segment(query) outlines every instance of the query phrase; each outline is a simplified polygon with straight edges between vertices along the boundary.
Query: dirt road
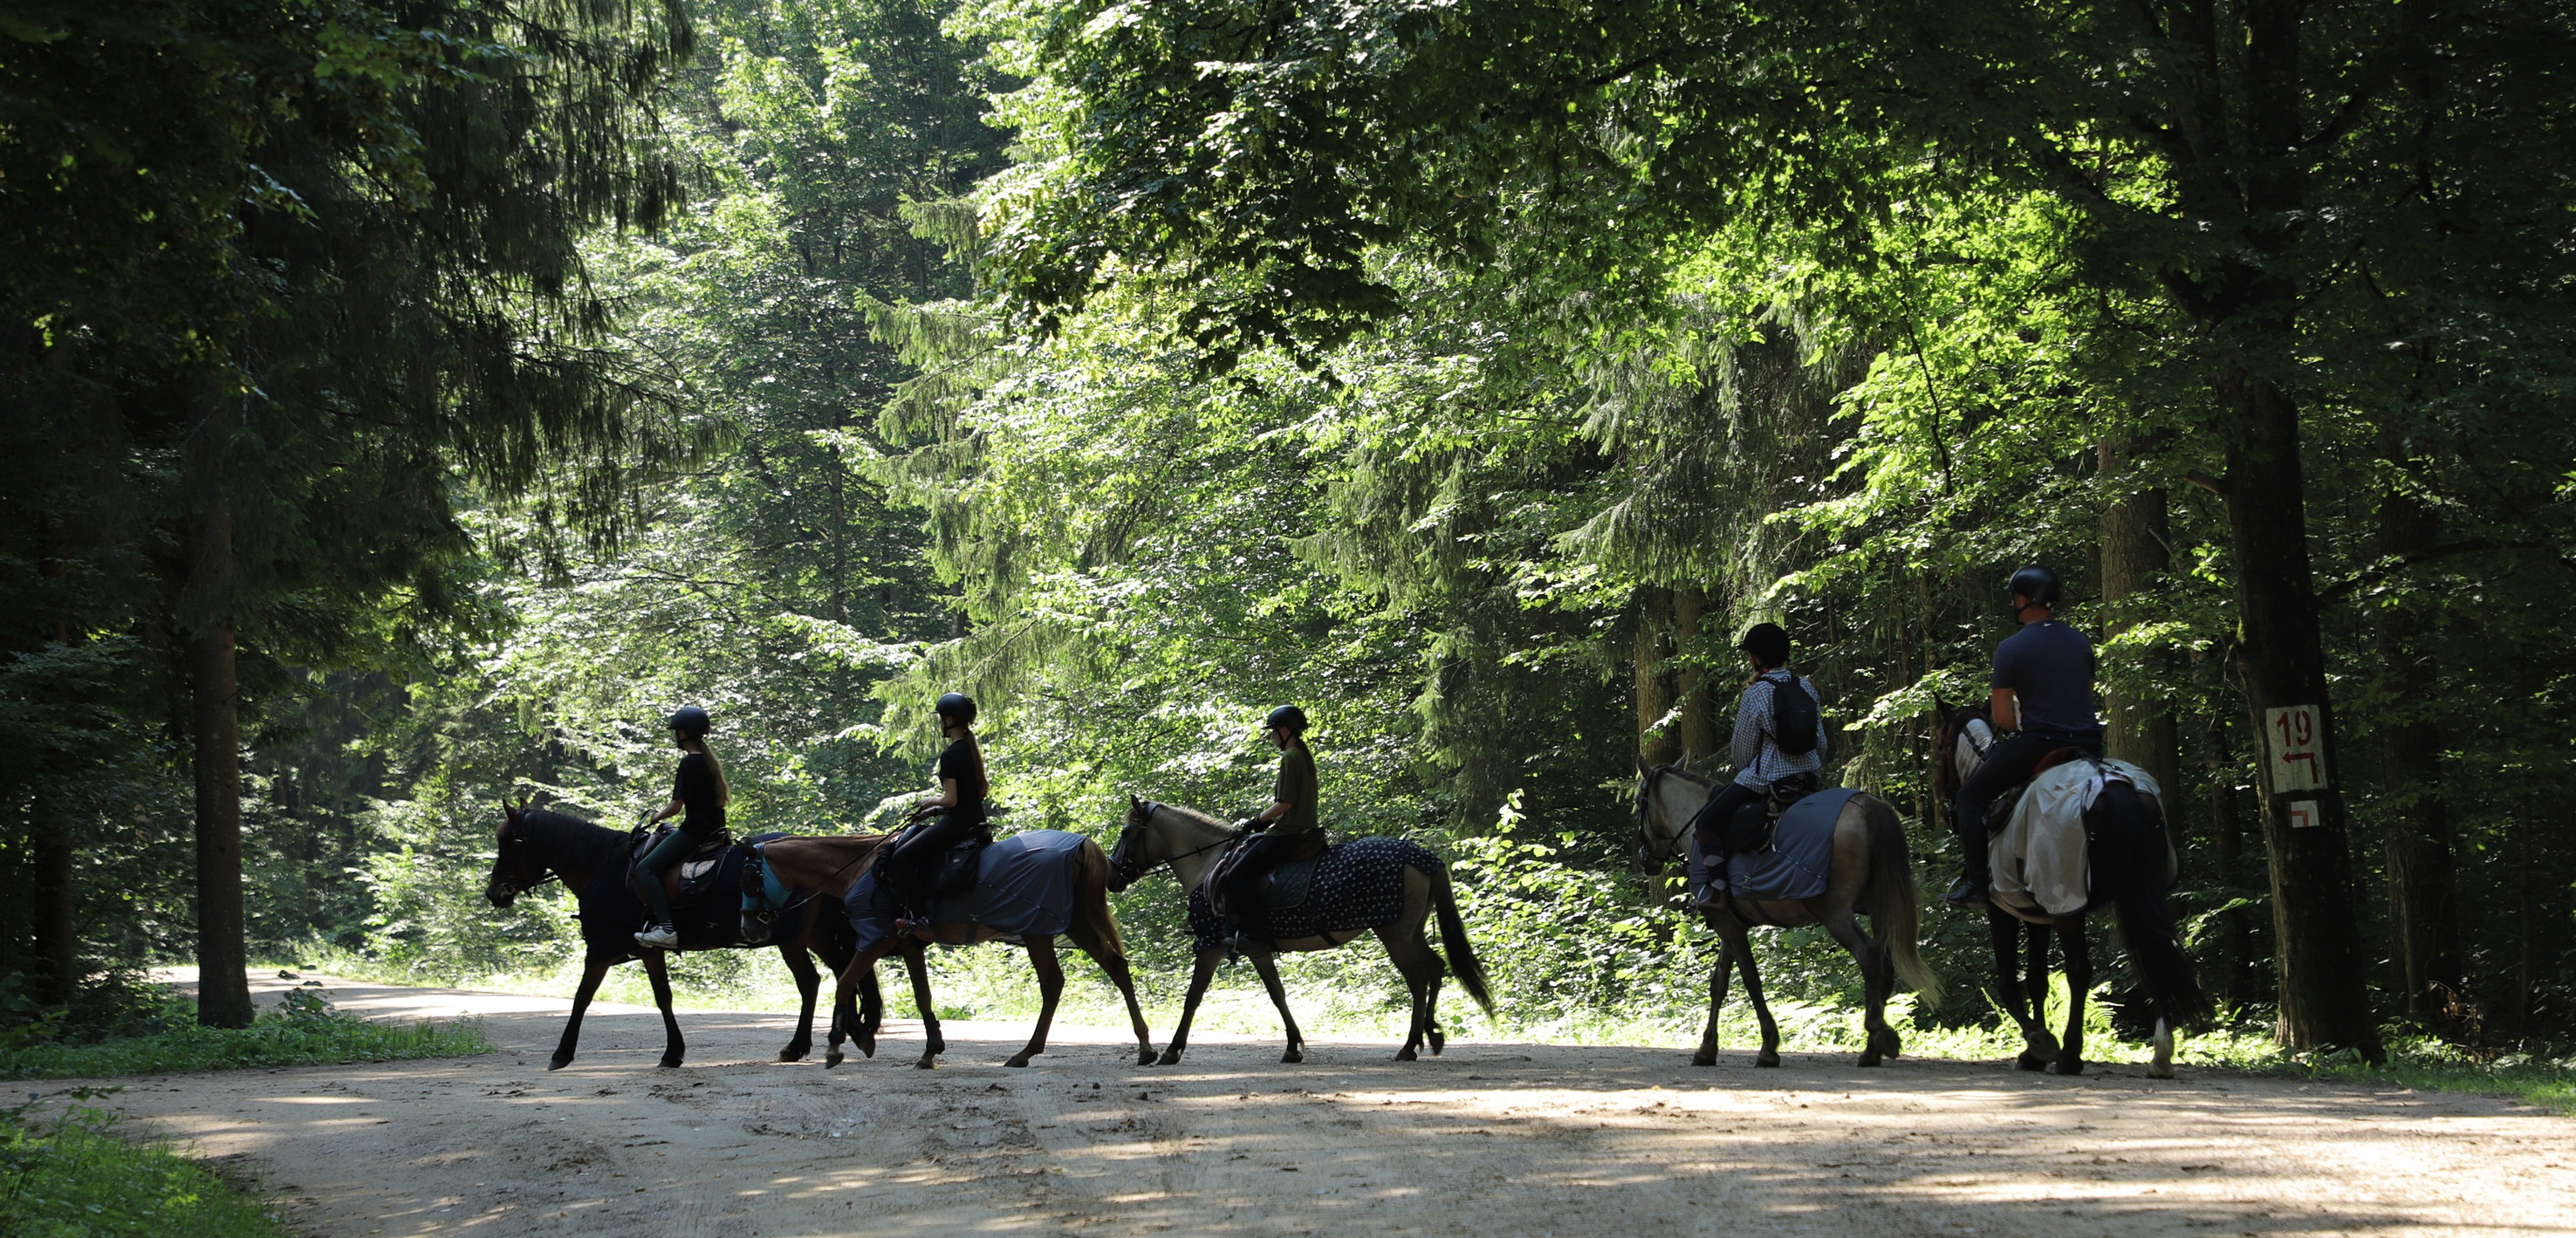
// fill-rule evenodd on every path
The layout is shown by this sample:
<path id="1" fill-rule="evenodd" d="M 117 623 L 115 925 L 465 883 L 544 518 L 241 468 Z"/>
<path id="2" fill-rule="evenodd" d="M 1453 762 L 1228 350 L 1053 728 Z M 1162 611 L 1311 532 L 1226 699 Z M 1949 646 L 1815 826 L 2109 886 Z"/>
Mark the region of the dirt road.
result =
<path id="1" fill-rule="evenodd" d="M 384 1017 L 480 1014 L 499 1052 L 482 1058 L 135 1079 L 110 1103 L 190 1145 L 261 1174 L 311 1235 L 1032 1235 L 1410 1233 L 1479 1235 L 2271 1235 L 2576 1232 L 2576 1122 L 2491 1099 L 2196 1074 L 2162 1083 L 2120 1066 L 2077 1081 L 2017 1074 L 1998 1065 L 1907 1060 L 1866 1072 L 1842 1058 L 1793 1056 L 1782 1070 L 1755 1070 L 1743 1051 L 1698 1070 L 1677 1050 L 1453 1043 L 1444 1059 L 1393 1064 L 1390 1045 L 1316 1042 L 1302 1067 L 1278 1064 L 1276 1043 L 1213 1038 L 1175 1068 L 1136 1068 L 1114 1032 L 1066 1028 L 1030 1069 L 1000 1068 L 1025 1027 L 950 1023 L 950 1065 L 931 1073 L 909 1068 L 918 1038 L 901 1023 L 879 1057 L 835 1069 L 771 1062 L 791 1023 L 778 1015 L 684 1014 L 691 1064 L 658 1071 L 659 1029 L 649 1010 L 593 1007 L 580 1060 L 560 1073 L 543 1069 L 565 1004 L 551 999 L 331 984 L 342 1008 Z"/>

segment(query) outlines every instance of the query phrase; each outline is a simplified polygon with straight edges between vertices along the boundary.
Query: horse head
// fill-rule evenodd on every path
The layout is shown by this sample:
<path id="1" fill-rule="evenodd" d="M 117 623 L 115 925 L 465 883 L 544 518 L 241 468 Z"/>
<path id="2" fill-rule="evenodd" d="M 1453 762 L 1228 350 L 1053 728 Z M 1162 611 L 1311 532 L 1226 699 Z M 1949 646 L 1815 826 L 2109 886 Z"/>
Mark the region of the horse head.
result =
<path id="1" fill-rule="evenodd" d="M 1674 821 L 1659 792 L 1665 780 L 1675 776 L 1690 777 L 1675 765 L 1647 766 L 1641 759 L 1634 805 L 1634 819 L 1638 842 L 1636 856 L 1641 870 L 1651 874 L 1661 869 L 1678 851 L 1683 824 Z"/>
<path id="2" fill-rule="evenodd" d="M 498 909 L 510 909 L 518 895 L 548 879 L 551 873 L 532 836 L 531 808 L 528 803 L 505 807 L 505 820 L 496 835 L 496 849 L 493 866 L 487 880 L 486 897 Z"/>
<path id="3" fill-rule="evenodd" d="M 1140 799 L 1131 793 L 1129 807 L 1123 819 L 1119 837 L 1108 858 L 1110 872 L 1107 887 L 1110 892 L 1121 892 L 1151 869 L 1152 864 L 1144 858 L 1151 845 L 1147 837 L 1156 806 Z"/>
<path id="4" fill-rule="evenodd" d="M 1933 706 L 1938 725 L 1933 786 L 1935 797 L 1945 803 L 1954 797 L 1956 790 L 1979 765 L 1997 737 L 1990 718 L 1990 706 L 1986 703 L 1949 707 L 1936 697 Z"/>

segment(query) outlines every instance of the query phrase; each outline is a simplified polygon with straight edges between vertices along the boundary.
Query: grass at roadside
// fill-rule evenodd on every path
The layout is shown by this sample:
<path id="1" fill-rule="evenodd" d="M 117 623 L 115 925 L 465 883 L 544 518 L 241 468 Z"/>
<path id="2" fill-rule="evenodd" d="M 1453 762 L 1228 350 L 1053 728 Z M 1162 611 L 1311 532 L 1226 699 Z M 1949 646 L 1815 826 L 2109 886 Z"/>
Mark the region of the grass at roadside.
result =
<path id="1" fill-rule="evenodd" d="M 466 1055 L 490 1051 L 479 1025 L 473 1022 L 422 1023 L 407 1027 L 371 1022 L 335 1010 L 317 993 L 290 990 L 279 1007 L 261 1014 L 251 1027 L 232 1029 L 199 1026 L 185 1001 L 170 1003 L 159 1030 L 86 1042 L 50 1039 L 21 1028 L 0 1036 L 0 1079 L 94 1078 L 107 1076 Z"/>
<path id="2" fill-rule="evenodd" d="M 82 1088 L 0 1110 L 0 1232 L 15 1238 L 72 1238 L 76 1236 L 135 1235 L 156 1238 L 285 1238 L 289 1230 L 256 1199 L 157 1142 L 129 1142 L 111 1133 L 112 1117 L 77 1103 L 104 1093 Z M 44 1120 L 32 1116 L 34 1109 L 58 1100 L 73 1102 Z"/>

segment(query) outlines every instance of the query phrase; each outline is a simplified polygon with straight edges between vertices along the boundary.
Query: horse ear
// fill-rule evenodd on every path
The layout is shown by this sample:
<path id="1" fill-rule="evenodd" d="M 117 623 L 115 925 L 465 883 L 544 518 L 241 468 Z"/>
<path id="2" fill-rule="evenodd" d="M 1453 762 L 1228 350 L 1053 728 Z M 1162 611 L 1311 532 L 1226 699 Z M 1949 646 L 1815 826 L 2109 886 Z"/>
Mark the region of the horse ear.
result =
<path id="1" fill-rule="evenodd" d="M 1138 796 L 1131 792 L 1128 797 L 1130 802 L 1131 811 L 1142 807 L 1142 802 Z"/>

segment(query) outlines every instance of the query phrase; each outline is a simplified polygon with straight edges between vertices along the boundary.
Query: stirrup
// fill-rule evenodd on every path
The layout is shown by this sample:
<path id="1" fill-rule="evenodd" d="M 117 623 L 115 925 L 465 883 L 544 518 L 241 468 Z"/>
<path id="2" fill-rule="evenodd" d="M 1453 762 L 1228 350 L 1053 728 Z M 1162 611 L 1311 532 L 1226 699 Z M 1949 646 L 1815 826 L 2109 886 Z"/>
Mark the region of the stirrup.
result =
<path id="1" fill-rule="evenodd" d="M 679 940 L 675 925 L 663 923 L 634 934 L 637 945 L 650 949 L 670 949 L 678 947 Z"/>
<path id="2" fill-rule="evenodd" d="M 1958 907 L 1972 909 L 1986 904 L 1990 901 L 1991 881 L 1978 881 L 1969 876 L 1962 875 L 1943 897 L 1943 901 Z"/>

